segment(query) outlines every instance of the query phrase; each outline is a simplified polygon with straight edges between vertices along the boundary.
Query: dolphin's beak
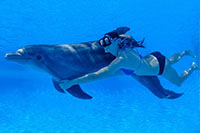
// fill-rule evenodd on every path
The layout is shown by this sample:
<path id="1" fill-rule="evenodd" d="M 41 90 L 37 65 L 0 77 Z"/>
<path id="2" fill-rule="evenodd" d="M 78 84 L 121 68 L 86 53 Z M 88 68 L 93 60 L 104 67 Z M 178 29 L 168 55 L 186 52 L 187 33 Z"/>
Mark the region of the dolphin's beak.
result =
<path id="1" fill-rule="evenodd" d="M 24 50 L 20 49 L 15 53 L 9 53 L 5 54 L 5 59 L 12 61 L 14 61 L 18 62 L 23 60 L 27 60 L 31 58 L 26 57 L 23 53 L 23 51 Z"/>
<path id="2" fill-rule="evenodd" d="M 26 64 L 32 59 L 30 58 L 29 58 L 17 52 L 15 53 L 9 53 L 5 54 L 5 59 L 9 61 L 15 62 L 21 64 Z"/>
<path id="3" fill-rule="evenodd" d="M 5 59 L 10 60 L 22 59 L 20 58 L 22 57 L 21 54 L 17 53 L 8 53 L 5 55 Z"/>

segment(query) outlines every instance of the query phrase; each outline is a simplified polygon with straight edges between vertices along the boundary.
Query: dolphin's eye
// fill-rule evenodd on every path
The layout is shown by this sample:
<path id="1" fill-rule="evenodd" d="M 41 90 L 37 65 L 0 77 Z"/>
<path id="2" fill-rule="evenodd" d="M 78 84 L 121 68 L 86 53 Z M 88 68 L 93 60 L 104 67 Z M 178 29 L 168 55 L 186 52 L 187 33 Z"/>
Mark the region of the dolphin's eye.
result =
<path id="1" fill-rule="evenodd" d="M 43 58 L 39 55 L 37 55 L 36 58 L 37 60 L 41 60 Z"/>

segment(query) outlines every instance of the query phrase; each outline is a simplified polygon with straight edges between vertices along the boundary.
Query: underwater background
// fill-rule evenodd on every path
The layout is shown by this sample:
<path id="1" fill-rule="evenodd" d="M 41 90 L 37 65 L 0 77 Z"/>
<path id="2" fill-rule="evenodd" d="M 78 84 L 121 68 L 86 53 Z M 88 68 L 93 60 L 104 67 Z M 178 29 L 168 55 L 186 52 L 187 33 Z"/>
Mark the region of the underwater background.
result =
<path id="1" fill-rule="evenodd" d="M 5 53 L 14 52 L 18 49 L 26 45 L 33 44 L 69 44 L 96 40 L 100 38 L 107 32 L 121 26 L 127 26 L 132 29 L 128 32 L 137 40 L 142 40 L 144 36 L 146 49 L 138 49 L 142 55 L 155 51 L 159 51 L 168 57 L 183 50 L 190 49 L 197 55 L 197 60 L 190 57 L 185 57 L 174 66 L 179 74 L 190 67 L 193 61 L 197 62 L 200 66 L 200 44 L 199 23 L 200 19 L 199 0 L 170 0 L 166 1 L 156 0 L 103 0 L 99 1 L 95 0 L 0 0 L 0 108 L 0 133 L 44 133 L 48 132 L 57 133 L 160 133 L 200 133 L 200 72 L 196 71 L 185 81 L 181 87 L 177 87 L 160 76 L 159 77 L 164 88 L 180 93 L 184 91 L 184 95 L 177 99 L 172 100 L 164 99 L 160 99 L 153 95 L 148 89 L 132 78 L 125 76 L 108 78 L 81 85 L 84 90 L 94 97 L 92 100 L 80 100 L 68 94 L 63 94 L 56 91 L 53 86 L 50 75 L 45 74 L 4 59 Z"/>

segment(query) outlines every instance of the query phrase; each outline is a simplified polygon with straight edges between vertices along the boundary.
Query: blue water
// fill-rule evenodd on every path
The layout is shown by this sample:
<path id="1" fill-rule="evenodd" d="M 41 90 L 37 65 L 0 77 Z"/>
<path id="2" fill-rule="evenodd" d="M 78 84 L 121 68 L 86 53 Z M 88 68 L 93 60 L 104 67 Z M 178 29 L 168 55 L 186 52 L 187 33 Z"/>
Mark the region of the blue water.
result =
<path id="1" fill-rule="evenodd" d="M 131 28 L 129 34 L 133 35 L 136 40 L 140 40 L 145 36 L 145 50 L 140 49 L 139 52 L 145 54 L 157 50 L 169 57 L 175 53 L 188 49 L 193 50 L 197 56 L 197 60 L 187 56 L 174 66 L 180 75 L 186 69 L 190 67 L 192 61 L 200 62 L 200 44 L 199 23 L 200 19 L 199 0 L 192 0 L 188 1 L 174 0 L 163 1 L 159 0 L 154 0 L 150 1 L 146 0 L 103 0 L 99 1 L 95 0 L 9 0 L 0 0 L 0 81 L 1 85 L 0 90 L 0 133 L 44 133 L 48 132 L 57 133 L 155 133 L 200 133 L 200 73 L 196 70 L 181 87 L 177 87 L 159 76 L 163 86 L 167 89 L 177 92 L 184 92 L 183 96 L 175 100 L 159 99 L 152 94 L 149 90 L 130 77 L 114 77 L 93 82 L 81 85 L 84 90 L 94 97 L 92 100 L 80 100 L 75 98 L 68 94 L 64 95 L 56 91 L 52 85 L 50 76 L 8 61 L 4 60 L 4 54 L 8 52 L 13 52 L 23 46 L 31 44 L 56 44 L 75 43 L 96 40 L 102 37 L 104 33 L 110 31 L 119 26 L 127 26 Z"/>

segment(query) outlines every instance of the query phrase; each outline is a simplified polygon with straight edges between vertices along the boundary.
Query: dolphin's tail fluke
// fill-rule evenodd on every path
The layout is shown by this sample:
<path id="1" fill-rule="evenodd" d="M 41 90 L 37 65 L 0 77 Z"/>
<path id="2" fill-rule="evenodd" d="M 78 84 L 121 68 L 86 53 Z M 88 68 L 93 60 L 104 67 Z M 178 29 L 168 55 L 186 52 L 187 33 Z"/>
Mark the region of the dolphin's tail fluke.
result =
<path id="1" fill-rule="evenodd" d="M 176 93 L 172 91 L 164 89 L 160 83 L 160 82 L 157 76 L 138 76 L 134 74 L 130 75 L 137 80 L 149 89 L 153 94 L 159 98 L 172 99 L 174 99 L 179 97 L 183 95 L 183 93 Z"/>
<path id="2" fill-rule="evenodd" d="M 175 99 L 183 95 L 185 93 L 176 93 L 172 91 L 168 90 L 165 89 L 164 92 L 165 90 L 164 94 L 165 94 L 163 98 L 171 99 Z"/>
<path id="3" fill-rule="evenodd" d="M 92 99 L 92 97 L 84 92 L 79 85 L 73 85 L 73 86 L 65 90 L 68 92 L 73 96 L 81 99 Z M 53 79 L 54 88 L 55 86 L 56 90 L 62 93 L 65 93 L 65 91 L 60 87 L 59 82 L 58 82 L 54 80 Z"/>

